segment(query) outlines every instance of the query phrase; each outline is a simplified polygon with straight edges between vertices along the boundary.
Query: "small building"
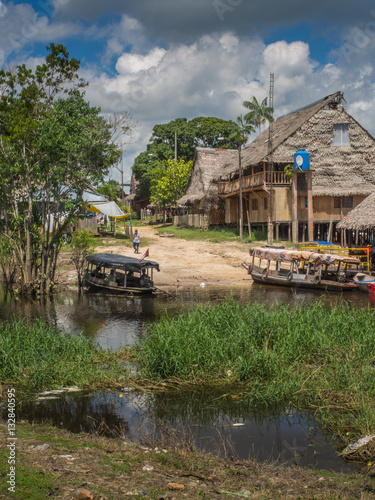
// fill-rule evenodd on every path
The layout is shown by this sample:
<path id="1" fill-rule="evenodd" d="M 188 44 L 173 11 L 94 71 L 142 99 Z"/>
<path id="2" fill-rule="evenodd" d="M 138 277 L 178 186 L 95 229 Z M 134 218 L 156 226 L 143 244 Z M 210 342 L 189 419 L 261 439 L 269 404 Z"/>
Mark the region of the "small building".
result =
<path id="1" fill-rule="evenodd" d="M 225 225 L 225 201 L 218 196 L 218 187 L 220 176 L 224 169 L 232 167 L 238 157 L 238 151 L 221 149 L 205 148 L 198 147 L 196 149 L 191 173 L 186 190 L 185 195 L 178 200 L 178 208 L 174 211 L 173 222 L 175 225 L 187 227 L 198 227 L 204 229 L 212 225 Z"/>
<path id="2" fill-rule="evenodd" d="M 347 246 L 361 246 L 366 245 L 367 242 L 374 243 L 375 241 L 375 192 L 370 195 L 346 215 L 337 225 L 337 229 L 344 233 L 344 240 Z"/>
<path id="3" fill-rule="evenodd" d="M 140 212 L 141 209 L 146 209 L 148 204 L 150 203 L 149 198 L 142 198 L 139 193 L 139 189 L 140 183 L 135 178 L 133 173 L 131 177 L 130 188 L 130 193 L 124 197 L 125 206 L 128 206 L 132 211 L 136 212 Z"/>
<path id="4" fill-rule="evenodd" d="M 291 240 L 292 222 L 292 201 L 291 180 L 285 171 L 286 166 L 294 167 L 294 154 L 302 148 L 309 153 L 312 182 L 313 212 L 313 238 L 335 241 L 342 236 L 336 231 L 338 222 L 375 190 L 375 140 L 358 122 L 345 111 L 343 105 L 344 100 L 342 92 L 337 92 L 294 112 L 279 118 L 272 124 L 272 135 L 268 128 L 241 152 L 242 176 L 240 172 L 238 159 L 234 156 L 231 164 L 221 161 L 222 168 L 215 169 L 215 175 L 220 175 L 218 186 L 218 196 L 225 204 L 225 223 L 237 225 L 239 217 L 239 196 L 241 179 L 243 214 L 244 225 L 251 224 L 251 228 L 266 230 L 270 218 L 276 239 Z M 299 241 L 305 241 L 307 237 L 308 209 L 306 176 L 302 173 L 297 178 L 297 222 Z M 199 183 L 199 179 L 191 180 L 191 184 Z"/>

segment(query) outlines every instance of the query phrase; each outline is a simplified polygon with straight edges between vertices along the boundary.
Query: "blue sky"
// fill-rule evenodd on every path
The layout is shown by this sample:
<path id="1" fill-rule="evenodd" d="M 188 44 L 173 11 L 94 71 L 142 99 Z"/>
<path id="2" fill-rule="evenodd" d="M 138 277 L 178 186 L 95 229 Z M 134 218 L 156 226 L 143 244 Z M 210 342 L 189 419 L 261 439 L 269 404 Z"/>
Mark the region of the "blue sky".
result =
<path id="1" fill-rule="evenodd" d="M 347 109 L 371 134 L 375 136 L 375 57 L 375 6 L 371 0 L 318 0 L 314 2 L 303 0 L 116 0 L 52 0 L 14 1 L 0 0 L 0 62 L 2 66 L 24 63 L 34 66 L 46 55 L 45 46 L 51 42 L 64 44 L 72 56 L 81 60 L 81 76 L 89 82 L 87 97 L 92 105 L 100 106 L 103 113 L 130 112 L 138 125 L 131 137 L 127 138 L 123 162 L 126 181 L 130 178 L 131 166 L 136 155 L 145 149 L 154 125 L 180 117 L 215 116 L 226 119 L 234 119 L 245 111 L 241 103 L 254 96 L 261 100 L 268 95 L 270 72 L 275 74 L 274 108 L 276 117 L 308 104 L 338 90 L 343 91 Z M 119 173 L 115 170 L 111 176 L 119 180 Z"/>

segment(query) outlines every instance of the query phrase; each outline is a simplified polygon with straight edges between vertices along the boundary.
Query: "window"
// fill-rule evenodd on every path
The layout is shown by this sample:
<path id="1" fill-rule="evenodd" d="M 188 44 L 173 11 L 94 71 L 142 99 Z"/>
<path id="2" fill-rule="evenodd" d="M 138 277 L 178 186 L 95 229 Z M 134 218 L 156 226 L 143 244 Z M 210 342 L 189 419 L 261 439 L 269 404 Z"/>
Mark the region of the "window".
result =
<path id="1" fill-rule="evenodd" d="M 346 196 L 342 197 L 334 197 L 334 208 L 337 209 L 342 207 L 343 208 L 353 208 L 353 196 Z"/>
<path id="2" fill-rule="evenodd" d="M 268 198 L 264 198 L 264 210 L 267 210 L 268 208 Z"/>
<path id="3" fill-rule="evenodd" d="M 350 146 L 349 131 L 349 126 L 348 122 L 343 124 L 335 124 L 334 127 L 334 136 L 333 141 L 331 145 L 334 146 Z"/>
<path id="4" fill-rule="evenodd" d="M 254 198 L 252 200 L 252 210 L 256 211 L 257 209 L 258 211 L 258 199 Z"/>
<path id="5" fill-rule="evenodd" d="M 342 197 L 342 208 L 353 208 L 353 196 L 345 196 L 347 197 Z"/>

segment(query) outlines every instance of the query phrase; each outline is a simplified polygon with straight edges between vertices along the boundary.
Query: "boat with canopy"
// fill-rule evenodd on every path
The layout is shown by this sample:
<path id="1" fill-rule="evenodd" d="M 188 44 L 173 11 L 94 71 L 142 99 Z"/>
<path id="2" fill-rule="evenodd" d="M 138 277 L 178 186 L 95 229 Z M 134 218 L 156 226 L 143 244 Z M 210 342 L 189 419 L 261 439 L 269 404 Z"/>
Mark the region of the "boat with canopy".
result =
<path id="1" fill-rule="evenodd" d="M 252 247 L 249 252 L 252 259 L 251 264 L 243 264 L 254 281 L 258 283 L 296 287 L 323 289 L 337 291 L 352 290 L 358 286 L 352 280 L 352 276 L 357 272 L 360 261 L 356 258 L 308 251 L 290 250 L 268 247 Z M 259 259 L 258 264 L 255 259 Z"/>
<path id="2" fill-rule="evenodd" d="M 143 294 L 155 292 L 156 290 L 153 279 L 153 270 L 160 271 L 159 265 L 157 262 L 129 257 L 117 254 L 104 253 L 92 254 L 86 258 L 87 264 L 85 275 L 85 283 L 89 288 L 105 290 L 117 293 Z"/>

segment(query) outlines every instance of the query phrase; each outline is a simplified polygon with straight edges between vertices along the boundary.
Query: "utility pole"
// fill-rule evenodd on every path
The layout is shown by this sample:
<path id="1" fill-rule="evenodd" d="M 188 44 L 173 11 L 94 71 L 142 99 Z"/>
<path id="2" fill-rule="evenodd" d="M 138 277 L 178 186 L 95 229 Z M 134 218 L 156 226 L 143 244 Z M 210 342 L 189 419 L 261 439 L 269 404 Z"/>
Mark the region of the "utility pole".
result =
<path id="1" fill-rule="evenodd" d="M 270 176 L 269 191 L 268 216 L 268 222 L 267 241 L 269 245 L 273 245 L 273 235 L 274 231 L 273 220 L 273 200 L 274 196 L 273 191 L 273 146 L 272 142 L 273 138 L 273 120 L 269 124 L 268 152 L 268 172 Z M 270 72 L 269 106 L 272 110 L 272 116 L 273 114 L 273 107 L 274 85 L 274 74 Z"/>
<path id="2" fill-rule="evenodd" d="M 241 241 L 243 238 L 243 210 L 242 189 L 242 173 L 241 152 L 241 146 L 242 148 L 241 144 L 238 148 L 239 173 L 239 236 Z"/>

